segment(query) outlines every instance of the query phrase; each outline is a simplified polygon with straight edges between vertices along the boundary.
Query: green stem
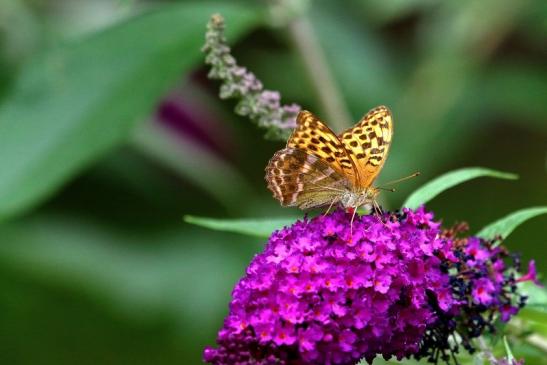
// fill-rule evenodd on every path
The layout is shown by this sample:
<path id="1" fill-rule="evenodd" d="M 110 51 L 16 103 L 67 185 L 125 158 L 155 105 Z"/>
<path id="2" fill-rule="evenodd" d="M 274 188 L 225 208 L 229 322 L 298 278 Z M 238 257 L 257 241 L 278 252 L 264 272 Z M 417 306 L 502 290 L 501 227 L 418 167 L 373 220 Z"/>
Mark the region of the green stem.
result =
<path id="1" fill-rule="evenodd" d="M 329 68 L 323 51 L 315 34 L 313 27 L 308 18 L 304 14 L 290 21 L 288 25 L 288 30 L 295 47 L 303 62 L 309 78 L 316 92 L 321 104 L 324 109 L 326 121 L 335 131 L 339 132 L 351 125 L 352 118 L 344 103 L 342 95 Z"/>

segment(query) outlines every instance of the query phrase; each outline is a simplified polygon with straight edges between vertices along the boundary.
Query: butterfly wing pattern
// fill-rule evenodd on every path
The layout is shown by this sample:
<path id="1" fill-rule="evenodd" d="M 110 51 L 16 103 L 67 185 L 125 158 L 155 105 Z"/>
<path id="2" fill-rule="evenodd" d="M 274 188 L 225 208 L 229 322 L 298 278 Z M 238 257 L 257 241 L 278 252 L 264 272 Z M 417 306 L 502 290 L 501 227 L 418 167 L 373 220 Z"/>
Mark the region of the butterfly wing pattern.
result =
<path id="1" fill-rule="evenodd" d="M 329 204 L 337 199 L 347 186 L 345 171 L 351 171 L 353 166 L 337 136 L 311 112 L 301 111 L 297 118 L 297 126 L 288 140 L 286 148 L 279 151 L 273 156 L 266 168 L 266 179 L 269 189 L 274 193 L 274 197 L 286 206 L 297 206 L 303 209 L 311 208 Z"/>
<path id="2" fill-rule="evenodd" d="M 317 117 L 309 111 L 301 111 L 297 118 L 297 126 L 288 140 L 287 145 L 288 148 L 301 149 L 313 155 L 326 162 L 342 175 L 352 175 L 355 167 L 349 157 L 343 145 L 333 131 L 328 127 Z"/>
<path id="3" fill-rule="evenodd" d="M 356 126 L 343 132 L 338 136 L 309 111 L 301 111 L 297 118 L 297 126 L 289 139 L 285 148 L 275 153 L 266 168 L 266 180 L 269 188 L 283 206 L 298 206 L 301 210 L 333 204 L 341 200 L 344 193 L 368 188 L 377 176 L 387 156 L 392 134 L 392 115 L 386 107 L 377 107 L 366 114 Z"/>
<path id="4" fill-rule="evenodd" d="M 344 178 L 327 163 L 316 156 L 305 152 L 304 150 L 291 148 L 286 148 L 277 152 L 270 161 L 266 169 L 266 179 L 268 183 L 268 187 L 273 193 L 275 198 L 280 201 L 283 206 L 297 206 L 302 209 L 307 209 L 325 205 L 337 200 L 341 193 L 346 182 Z"/>
<path id="5" fill-rule="evenodd" d="M 370 187 L 380 172 L 387 157 L 391 142 L 393 131 L 393 124 L 392 115 L 389 109 L 384 106 L 379 106 L 369 111 L 360 121 L 357 125 L 341 133 L 339 138 L 344 147 L 357 169 L 357 179 L 353 181 L 355 186 L 361 189 Z"/>

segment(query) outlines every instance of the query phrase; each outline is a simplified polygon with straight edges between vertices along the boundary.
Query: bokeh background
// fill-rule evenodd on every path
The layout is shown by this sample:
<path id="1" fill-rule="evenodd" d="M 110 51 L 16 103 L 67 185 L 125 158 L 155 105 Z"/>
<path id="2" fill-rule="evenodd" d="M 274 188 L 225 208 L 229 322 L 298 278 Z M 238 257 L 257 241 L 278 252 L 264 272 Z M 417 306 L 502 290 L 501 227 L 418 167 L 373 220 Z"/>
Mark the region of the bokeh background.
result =
<path id="1" fill-rule="evenodd" d="M 520 174 L 519 181 L 479 179 L 445 192 L 428 205 L 448 225 L 465 219 L 473 231 L 517 209 L 547 203 L 547 3 L 542 0 L 443 0 L 256 1 L 1 0 L 0 9 L 0 364 L 200 364 L 203 347 L 213 343 L 227 309 L 231 289 L 254 254 L 260 251 L 264 240 L 241 235 L 211 231 L 184 223 L 184 214 L 224 218 L 302 216 L 300 211 L 280 208 L 265 187 L 263 170 L 270 156 L 284 144 L 263 139 L 264 131 L 233 113 L 234 102 L 217 99 L 218 83 L 207 80 L 201 50 L 207 18 L 216 11 L 225 15 L 229 40 L 240 63 L 256 73 L 268 89 L 280 90 L 286 103 L 295 102 L 327 119 L 316 75 L 309 71 L 306 42 L 296 38 L 290 22 L 305 19 L 334 83 L 331 90 L 354 121 L 375 105 L 386 104 L 394 111 L 396 129 L 392 151 L 379 181 L 385 181 L 421 170 L 422 176 L 399 185 L 397 193 L 384 195 L 386 207 L 396 208 L 412 190 L 443 172 L 466 166 L 483 166 Z M 522 252 L 525 259 L 536 258 L 540 271 L 547 272 L 547 216 L 529 221 L 512 234 L 506 245 Z M 516 350 L 529 356 L 529 364 L 546 364 L 545 359 L 533 348 L 522 346 Z M 330 125 L 349 125 L 350 120 L 327 121 Z"/>

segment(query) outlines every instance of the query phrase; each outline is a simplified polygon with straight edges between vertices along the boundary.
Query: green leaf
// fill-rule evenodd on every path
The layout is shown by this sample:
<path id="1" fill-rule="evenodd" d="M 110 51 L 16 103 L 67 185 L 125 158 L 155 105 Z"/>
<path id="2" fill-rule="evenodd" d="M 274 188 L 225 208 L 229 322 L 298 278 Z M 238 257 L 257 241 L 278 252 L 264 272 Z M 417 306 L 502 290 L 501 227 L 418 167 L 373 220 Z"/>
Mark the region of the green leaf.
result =
<path id="1" fill-rule="evenodd" d="M 256 12 L 239 4 L 185 3 L 162 6 L 157 10 L 140 15 L 79 41 L 49 50 L 35 57 L 21 70 L 21 74 L 0 109 L 0 165 L 2 169 L 0 176 L 0 219 L 24 212 L 52 194 L 64 183 L 112 148 L 125 142 L 132 128 L 152 111 L 162 94 L 202 58 L 200 50 L 203 42 L 206 22 L 213 12 L 222 12 L 227 20 L 228 37 L 233 40 L 256 23 Z"/>
<path id="2" fill-rule="evenodd" d="M 545 287 L 541 287 L 529 281 L 519 283 L 519 291 L 524 295 L 528 297 L 526 309 L 533 309 L 542 312 L 547 316 L 547 291 Z"/>
<path id="3" fill-rule="evenodd" d="M 490 177 L 513 180 L 518 178 L 518 175 L 479 167 L 472 167 L 470 168 L 465 168 L 453 171 L 442 175 L 427 183 L 412 193 L 403 204 L 404 207 L 415 209 L 431 200 L 444 191 L 461 183 L 466 181 L 480 177 Z"/>
<path id="4" fill-rule="evenodd" d="M 256 219 L 219 219 L 193 216 L 189 215 L 184 217 L 185 222 L 214 230 L 232 232 L 261 237 L 269 237 L 273 231 L 274 231 L 293 224 L 297 218 L 278 218 Z"/>
<path id="5" fill-rule="evenodd" d="M 547 336 L 547 291 L 544 287 L 540 287 L 531 282 L 527 281 L 528 282 L 522 282 L 518 284 L 518 292 L 528 297 L 526 305 L 518 314 L 518 318 L 525 321 L 525 328 L 533 331 L 543 336 Z"/>
<path id="6" fill-rule="evenodd" d="M 547 305 L 543 304 L 542 306 L 532 306 L 527 303 L 526 307 L 521 310 L 518 315 L 520 319 L 524 319 L 530 321 L 538 322 L 547 325 Z"/>
<path id="7" fill-rule="evenodd" d="M 531 208 L 523 209 L 508 215 L 505 217 L 485 227 L 476 234 L 476 236 L 486 239 L 491 239 L 497 236 L 501 236 L 504 240 L 515 229 L 521 224 L 530 219 L 543 214 L 547 214 L 547 207 L 535 207 Z"/>

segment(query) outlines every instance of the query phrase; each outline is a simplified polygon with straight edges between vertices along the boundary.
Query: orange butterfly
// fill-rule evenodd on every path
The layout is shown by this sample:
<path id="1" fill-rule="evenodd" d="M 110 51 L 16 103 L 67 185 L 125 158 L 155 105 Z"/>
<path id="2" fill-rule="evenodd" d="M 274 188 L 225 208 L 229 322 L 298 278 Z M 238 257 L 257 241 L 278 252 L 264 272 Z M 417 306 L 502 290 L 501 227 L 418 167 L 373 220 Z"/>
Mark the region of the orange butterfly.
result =
<path id="1" fill-rule="evenodd" d="M 393 129 L 392 114 L 386 106 L 380 106 L 371 110 L 353 127 L 337 135 L 314 115 L 308 111 L 301 111 L 297 118 L 297 125 L 289 139 L 285 148 L 275 153 L 266 168 L 266 181 L 275 198 L 285 206 L 295 206 L 305 209 L 329 205 L 329 210 L 335 204 L 339 204 L 345 208 L 355 209 L 364 205 L 371 205 L 376 211 L 381 211 L 376 198 L 381 188 L 372 186 L 387 157 L 392 139 Z"/>

